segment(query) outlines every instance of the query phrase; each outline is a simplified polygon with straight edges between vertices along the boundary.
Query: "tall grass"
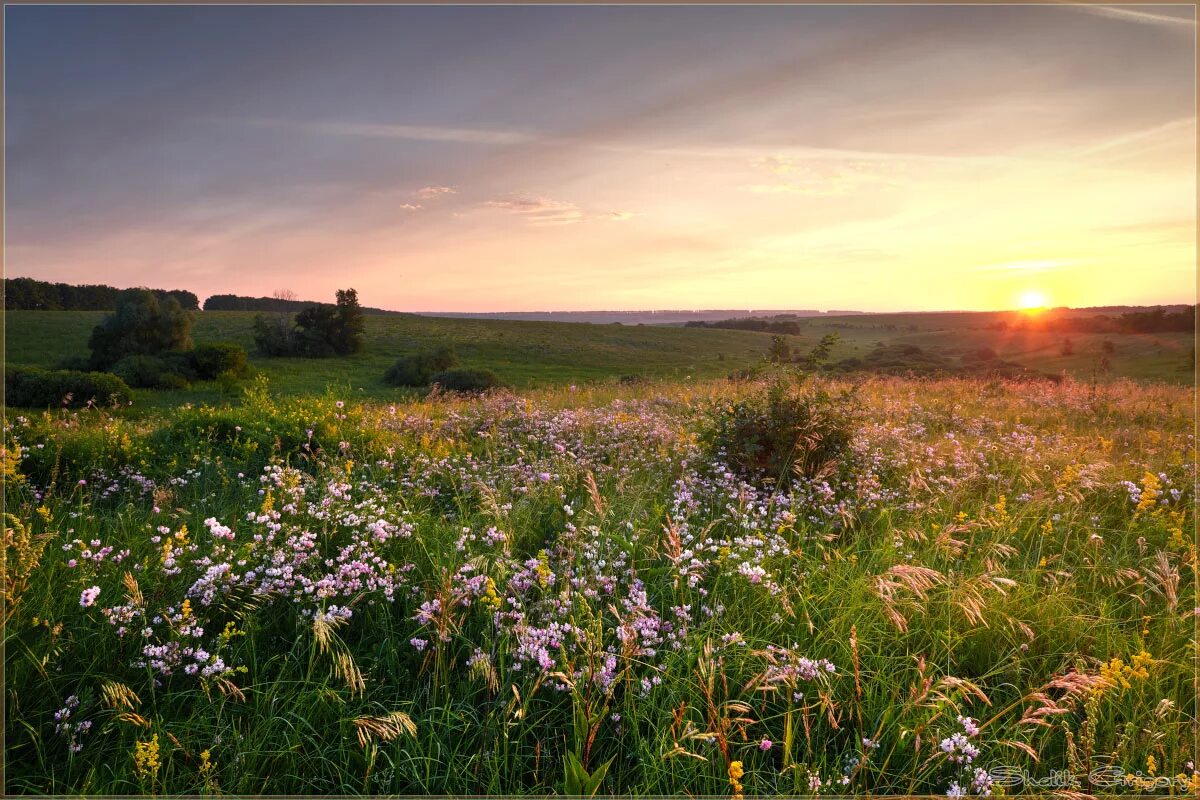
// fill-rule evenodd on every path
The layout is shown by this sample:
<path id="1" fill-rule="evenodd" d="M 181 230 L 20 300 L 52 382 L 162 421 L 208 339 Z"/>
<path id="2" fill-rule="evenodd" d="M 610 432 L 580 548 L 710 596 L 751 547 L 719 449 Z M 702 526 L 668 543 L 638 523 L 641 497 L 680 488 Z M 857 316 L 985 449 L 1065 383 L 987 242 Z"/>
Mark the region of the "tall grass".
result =
<path id="1" fill-rule="evenodd" d="M 767 481 L 745 480 L 703 436 L 736 408 L 763 408 L 760 384 L 711 383 L 610 386 L 364 406 L 334 395 L 280 401 L 259 384 L 236 410 L 193 407 L 137 418 L 98 409 L 8 416 L 5 423 L 6 789 L 12 793 L 537 794 L 998 793 L 1007 774 L 1071 772 L 1083 792 L 1140 791 L 1176 774 L 1173 791 L 1195 791 L 1195 459 L 1190 390 L 1121 382 L 1104 385 L 881 379 L 854 386 L 859 411 L 835 469 L 794 470 Z M 851 385 L 828 381 L 815 388 L 833 397 Z M 1108 787 L 1105 768 L 1133 777 Z"/>

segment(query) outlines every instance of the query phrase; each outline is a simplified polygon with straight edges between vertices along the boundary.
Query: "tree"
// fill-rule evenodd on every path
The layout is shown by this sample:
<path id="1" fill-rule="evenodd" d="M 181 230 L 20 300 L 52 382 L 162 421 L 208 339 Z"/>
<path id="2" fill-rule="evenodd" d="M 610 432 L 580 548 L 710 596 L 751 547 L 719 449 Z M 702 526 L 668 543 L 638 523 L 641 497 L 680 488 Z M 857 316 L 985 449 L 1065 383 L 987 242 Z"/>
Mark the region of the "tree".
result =
<path id="1" fill-rule="evenodd" d="M 336 305 L 316 304 L 305 307 L 292 318 L 285 310 L 294 300 L 294 295 L 287 291 L 277 292 L 275 298 L 281 311 L 272 318 L 260 313 L 254 320 L 254 334 L 258 349 L 266 355 L 285 356 L 297 355 L 316 358 L 350 354 L 361 351 L 364 343 L 365 317 L 354 289 L 336 291 Z"/>
<path id="2" fill-rule="evenodd" d="M 767 355 L 767 359 L 774 363 L 786 363 L 791 361 L 791 349 L 785 337 L 781 335 L 774 335 L 772 339 Z"/>
<path id="3" fill-rule="evenodd" d="M 298 349 L 301 355 L 314 358 L 329 357 L 337 353 L 333 343 L 335 329 L 338 325 L 336 308 L 326 305 L 315 305 L 302 310 L 295 318 Z"/>
<path id="4" fill-rule="evenodd" d="M 129 355 L 155 355 L 165 351 L 190 349 L 191 343 L 189 335 L 192 323 L 191 315 L 183 309 L 176 298 L 169 296 L 160 296 L 147 289 L 129 289 L 121 292 L 117 298 L 116 310 L 97 325 L 90 336 L 88 344 L 92 352 L 91 360 L 94 368 L 105 369 Z"/>
<path id="5" fill-rule="evenodd" d="M 297 355 L 299 353 L 298 340 L 294 318 L 288 309 L 297 302 L 295 293 L 287 289 L 280 289 L 273 293 L 273 300 L 278 303 L 276 312 L 269 315 L 260 312 L 254 317 L 254 337 L 257 348 L 263 354 L 276 357 Z M 210 297 L 204 307 L 210 309 L 210 303 L 214 298 Z"/>
<path id="6" fill-rule="evenodd" d="M 832 349 L 840 340 L 839 333 L 833 332 L 822 337 L 818 344 L 811 349 L 809 353 L 800 360 L 803 365 L 810 369 L 817 369 L 827 362 L 831 354 Z"/>
<path id="7" fill-rule="evenodd" d="M 339 355 L 346 355 L 361 351 L 364 345 L 365 323 L 364 313 L 358 301 L 356 289 L 349 289 L 336 291 L 336 303 L 335 320 L 330 344 Z"/>

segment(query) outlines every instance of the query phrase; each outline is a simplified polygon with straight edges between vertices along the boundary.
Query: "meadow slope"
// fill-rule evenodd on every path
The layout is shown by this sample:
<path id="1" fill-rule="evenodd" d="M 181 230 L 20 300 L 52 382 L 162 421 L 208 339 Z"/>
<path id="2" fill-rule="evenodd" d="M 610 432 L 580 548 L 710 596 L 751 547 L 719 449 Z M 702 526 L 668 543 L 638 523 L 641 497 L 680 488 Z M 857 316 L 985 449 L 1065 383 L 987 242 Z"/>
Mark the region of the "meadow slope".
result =
<path id="1" fill-rule="evenodd" d="M 324 393 L 330 386 L 355 399 L 385 401 L 415 398 L 417 391 L 393 389 L 382 382 L 384 373 L 397 357 L 441 344 L 452 344 L 464 366 L 493 369 L 509 386 L 520 389 L 619 379 L 624 376 L 677 380 L 721 377 L 760 364 L 771 343 L 770 334 L 722 329 L 425 317 L 416 315 L 367 316 L 366 351 L 355 356 L 334 359 L 264 358 L 255 353 L 252 331 L 253 312 L 204 312 L 195 314 L 194 342 L 233 341 L 249 350 L 253 367 L 268 378 L 275 393 L 294 396 Z M 1027 331 L 1001 332 L 988 327 L 1001 315 L 978 313 L 928 313 L 809 318 L 801 320 L 803 335 L 786 337 L 794 354 L 806 354 L 825 334 L 836 333 L 842 339 L 831 351 L 831 360 L 863 356 L 879 345 L 915 345 L 955 361 L 968 351 L 991 347 L 1002 358 L 1049 375 L 1070 374 L 1082 380 L 1132 378 L 1188 385 L 1193 381 L 1194 338 L 1189 334 L 1072 334 L 1073 355 L 1061 355 L 1063 334 Z M 50 368 L 68 356 L 88 354 L 87 337 L 106 312 L 68 311 L 10 311 L 5 314 L 6 364 Z M 184 391 L 135 391 L 138 407 L 168 408 L 187 402 L 230 403 L 214 383 L 199 383 Z M 1108 339 L 1115 344 L 1110 374 L 1096 373 L 1101 344 Z"/>

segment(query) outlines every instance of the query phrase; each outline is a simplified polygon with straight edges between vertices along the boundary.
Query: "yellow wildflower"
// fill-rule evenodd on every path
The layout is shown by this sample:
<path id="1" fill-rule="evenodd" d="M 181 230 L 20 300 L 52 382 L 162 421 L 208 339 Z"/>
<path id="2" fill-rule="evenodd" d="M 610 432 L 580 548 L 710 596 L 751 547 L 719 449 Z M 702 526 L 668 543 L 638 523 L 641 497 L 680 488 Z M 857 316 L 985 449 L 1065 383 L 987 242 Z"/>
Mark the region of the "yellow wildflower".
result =
<path id="1" fill-rule="evenodd" d="M 1135 512 L 1139 514 L 1155 507 L 1158 499 L 1160 495 L 1161 483 L 1158 477 L 1153 473 L 1146 471 L 1142 479 L 1142 488 L 1141 495 Z"/>
<path id="2" fill-rule="evenodd" d="M 728 767 L 728 776 L 730 784 L 734 792 L 734 797 L 739 799 L 742 795 L 743 787 L 739 779 L 744 775 L 743 763 L 740 761 L 731 761 Z"/>
<path id="3" fill-rule="evenodd" d="M 136 774 L 140 780 L 148 780 L 153 781 L 156 777 L 161 766 L 158 733 L 154 735 L 149 741 L 136 741 L 133 755 Z"/>

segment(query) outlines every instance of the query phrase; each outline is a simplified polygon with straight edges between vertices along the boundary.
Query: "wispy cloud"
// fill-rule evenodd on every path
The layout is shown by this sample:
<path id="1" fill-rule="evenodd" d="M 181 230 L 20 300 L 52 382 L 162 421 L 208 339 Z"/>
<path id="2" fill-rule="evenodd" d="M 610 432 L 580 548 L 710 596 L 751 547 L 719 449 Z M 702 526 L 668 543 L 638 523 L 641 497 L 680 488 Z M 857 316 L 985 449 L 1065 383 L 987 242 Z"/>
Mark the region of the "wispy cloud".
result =
<path id="1" fill-rule="evenodd" d="M 1194 32 L 1196 28 L 1196 20 L 1189 18 L 1125 7 L 1104 5 L 1072 4 L 1071 7 L 1083 12 L 1129 22 L 1150 25 L 1163 26 L 1176 29 L 1182 33 Z"/>
<path id="2" fill-rule="evenodd" d="M 904 163 L 861 160 L 800 160 L 777 153 L 752 159 L 750 164 L 757 169 L 769 172 L 780 179 L 772 183 L 756 183 L 747 187 L 751 191 L 761 193 L 792 193 L 814 195 L 844 195 L 867 187 L 878 188 L 896 185 L 896 175 L 904 171 Z"/>
<path id="3" fill-rule="evenodd" d="M 503 210 L 525 217 L 531 224 L 542 226 L 572 224 L 585 220 L 585 215 L 576 204 L 542 197 L 516 195 L 504 198 L 490 200 L 483 203 L 486 207 Z"/>
<path id="4" fill-rule="evenodd" d="M 1057 269 L 1074 265 L 1076 261 L 1069 259 L 1041 259 L 1039 260 L 1026 260 L 979 266 L 974 267 L 975 271 L 996 272 L 1039 272 Z"/>
<path id="5" fill-rule="evenodd" d="M 635 216 L 634 212 L 622 210 L 595 212 L 587 212 L 574 203 L 535 196 L 523 195 L 512 195 L 483 202 L 485 207 L 509 212 L 525 218 L 532 226 L 552 226 L 578 223 L 586 220 L 625 221 Z"/>
<path id="6" fill-rule="evenodd" d="M 426 199 L 431 199 L 441 197 L 447 195 L 457 193 L 455 188 L 447 186 L 438 186 L 433 185 L 423 187 L 415 191 L 414 195 L 419 198 Z"/>
<path id="7" fill-rule="evenodd" d="M 294 130 L 298 129 L 312 132 L 344 136 L 484 145 L 509 145 L 533 142 L 537 137 L 527 132 L 492 128 L 473 128 L 396 124 L 353 123 L 317 121 L 300 122 L 274 119 L 252 119 L 250 124 L 263 127 L 286 127 Z"/>

